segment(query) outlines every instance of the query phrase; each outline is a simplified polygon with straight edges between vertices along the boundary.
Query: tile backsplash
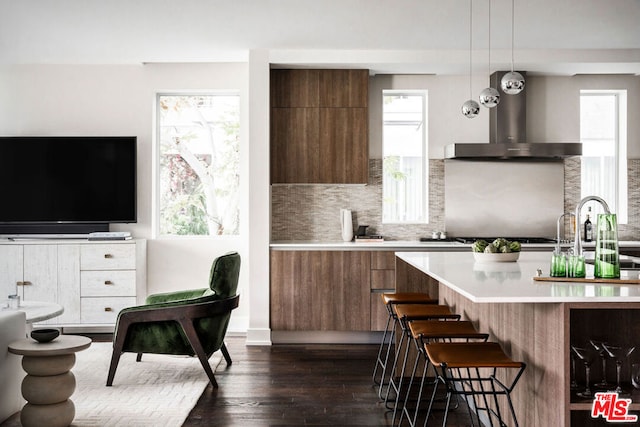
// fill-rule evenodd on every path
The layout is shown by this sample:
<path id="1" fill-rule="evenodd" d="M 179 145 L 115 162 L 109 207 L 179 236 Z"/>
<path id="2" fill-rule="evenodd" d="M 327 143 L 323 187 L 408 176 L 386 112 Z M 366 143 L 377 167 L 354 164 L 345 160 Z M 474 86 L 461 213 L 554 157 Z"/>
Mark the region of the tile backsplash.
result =
<path id="1" fill-rule="evenodd" d="M 272 185 L 271 190 L 272 210 L 271 241 L 311 241 L 332 242 L 341 240 L 339 214 L 341 208 L 353 210 L 354 230 L 359 225 L 368 225 L 369 234 L 383 234 L 387 240 L 417 240 L 421 237 L 430 237 L 433 231 L 445 230 L 444 203 L 444 160 L 434 159 L 429 160 L 429 224 L 382 224 L 382 159 L 369 159 L 369 185 Z M 628 224 L 620 224 L 618 237 L 622 240 L 640 240 L 640 160 L 630 159 L 628 163 Z M 567 159 L 565 163 L 565 212 L 573 212 L 580 199 L 580 159 Z"/>

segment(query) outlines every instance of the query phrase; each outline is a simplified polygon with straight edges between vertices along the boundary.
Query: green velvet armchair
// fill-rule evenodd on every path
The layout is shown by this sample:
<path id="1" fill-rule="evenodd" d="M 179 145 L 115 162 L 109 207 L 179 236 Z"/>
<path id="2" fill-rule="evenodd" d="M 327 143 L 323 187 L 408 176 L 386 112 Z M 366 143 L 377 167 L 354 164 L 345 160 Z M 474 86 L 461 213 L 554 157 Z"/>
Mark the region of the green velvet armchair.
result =
<path id="1" fill-rule="evenodd" d="M 215 258 L 211 269 L 208 288 L 149 295 L 145 305 L 125 308 L 118 315 L 113 341 L 113 351 L 106 385 L 111 387 L 121 354 L 126 352 L 137 353 L 136 362 L 140 361 L 143 353 L 180 355 L 197 356 L 213 387 L 217 389 L 217 383 L 208 360 L 215 351 L 221 350 L 227 364 L 231 365 L 232 361 L 225 344 L 224 339 L 232 310 L 239 306 L 239 297 L 236 293 L 240 268 L 240 255 L 234 252 Z"/>

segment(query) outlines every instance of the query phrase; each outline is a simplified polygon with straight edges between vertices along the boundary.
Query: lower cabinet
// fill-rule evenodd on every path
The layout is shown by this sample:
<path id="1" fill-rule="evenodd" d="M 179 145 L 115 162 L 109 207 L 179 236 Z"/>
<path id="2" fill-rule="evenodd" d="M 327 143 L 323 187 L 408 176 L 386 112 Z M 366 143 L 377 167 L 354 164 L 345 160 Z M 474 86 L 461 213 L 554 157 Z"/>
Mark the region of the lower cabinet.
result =
<path id="1" fill-rule="evenodd" d="M 271 251 L 271 266 L 270 309 L 271 329 L 283 331 L 369 331 L 371 324 L 370 295 L 370 251 Z"/>
<path id="2" fill-rule="evenodd" d="M 0 290 L 3 294 L 2 299 L 11 294 L 17 294 L 25 301 L 33 300 L 59 303 L 64 309 L 64 314 L 43 323 L 62 326 L 100 326 L 113 327 L 118 313 L 123 308 L 141 303 L 146 295 L 146 240 L 138 240 L 111 242 L 91 242 L 83 240 L 57 241 L 44 240 L 24 242 L 19 241 L 0 244 Z"/>

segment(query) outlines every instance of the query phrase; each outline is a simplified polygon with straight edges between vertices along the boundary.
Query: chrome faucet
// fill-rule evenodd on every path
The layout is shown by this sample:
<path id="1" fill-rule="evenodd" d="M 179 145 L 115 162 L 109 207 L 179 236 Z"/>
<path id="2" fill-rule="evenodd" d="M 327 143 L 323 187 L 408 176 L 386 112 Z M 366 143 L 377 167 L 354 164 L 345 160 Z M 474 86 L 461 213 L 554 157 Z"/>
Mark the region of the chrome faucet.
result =
<path id="1" fill-rule="evenodd" d="M 566 215 L 573 216 L 575 217 L 575 215 L 576 214 L 568 212 L 570 213 L 564 213 L 559 216 L 557 220 L 557 233 L 556 248 L 556 252 L 560 253 L 560 224 L 562 220 Z M 565 240 L 566 238 L 566 228 L 565 230 Z"/>
<path id="2" fill-rule="evenodd" d="M 581 230 L 579 222 L 580 214 L 582 208 L 584 204 L 590 201 L 595 201 L 599 203 L 604 207 L 605 213 L 610 214 L 609 208 L 606 202 L 601 198 L 597 196 L 585 196 L 579 203 L 576 208 L 575 215 L 577 224 L 576 225 L 575 239 L 574 246 L 574 255 L 582 255 Z"/>

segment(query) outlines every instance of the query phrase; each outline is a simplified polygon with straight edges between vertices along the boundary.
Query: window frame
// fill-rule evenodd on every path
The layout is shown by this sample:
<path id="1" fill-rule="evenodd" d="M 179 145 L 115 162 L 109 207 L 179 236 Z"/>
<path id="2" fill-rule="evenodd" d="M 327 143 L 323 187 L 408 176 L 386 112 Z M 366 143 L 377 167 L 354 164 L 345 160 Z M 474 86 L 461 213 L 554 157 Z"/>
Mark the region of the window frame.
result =
<path id="1" fill-rule="evenodd" d="M 628 224 L 628 172 L 627 167 L 628 163 L 627 154 L 627 91 L 614 89 L 608 90 L 591 90 L 580 90 L 580 101 L 583 97 L 592 96 L 613 96 L 615 99 L 615 122 L 614 135 L 615 169 L 614 173 L 615 179 L 615 199 L 614 204 L 619 224 Z M 587 195 L 583 193 L 583 188 L 582 175 L 584 171 L 584 163 L 581 157 L 581 198 Z M 579 141 L 584 142 L 583 136 L 581 132 Z M 580 111 L 580 123 L 582 120 L 582 114 Z"/>
<path id="2" fill-rule="evenodd" d="M 421 132 L 422 136 L 422 177 L 421 181 L 422 185 L 421 191 L 422 195 L 421 208 L 423 219 L 420 221 L 389 221 L 384 219 L 384 197 L 382 199 L 382 211 L 381 220 L 382 224 L 397 225 L 420 225 L 429 224 L 429 154 L 428 131 L 428 90 L 424 89 L 382 89 L 382 118 L 381 122 L 382 161 L 382 192 L 384 196 L 384 151 L 385 144 L 384 131 L 385 125 L 384 114 L 384 100 L 386 96 L 420 96 L 422 99 L 422 119 L 423 123 Z"/>
<path id="3" fill-rule="evenodd" d="M 152 174 L 153 178 L 152 187 L 152 238 L 157 239 L 176 240 L 195 239 L 199 240 L 206 239 L 224 240 L 227 239 L 236 239 L 241 233 L 241 225 L 237 234 L 217 235 L 218 234 L 197 235 L 162 234 L 160 229 L 161 199 L 161 187 L 160 183 L 161 177 L 161 151 L 160 147 L 161 141 L 160 98 L 167 96 L 238 96 L 238 119 L 239 131 L 238 150 L 242 149 L 241 135 L 242 127 L 242 104 L 241 91 L 237 90 L 181 90 L 179 91 L 165 91 L 154 93 L 153 118 L 152 153 L 153 157 L 152 166 Z M 238 174 L 240 174 L 243 166 L 239 163 L 238 168 Z M 240 203 L 238 208 L 240 211 Z"/>

